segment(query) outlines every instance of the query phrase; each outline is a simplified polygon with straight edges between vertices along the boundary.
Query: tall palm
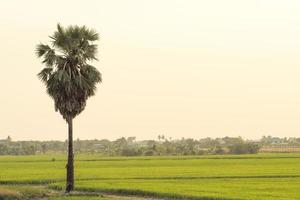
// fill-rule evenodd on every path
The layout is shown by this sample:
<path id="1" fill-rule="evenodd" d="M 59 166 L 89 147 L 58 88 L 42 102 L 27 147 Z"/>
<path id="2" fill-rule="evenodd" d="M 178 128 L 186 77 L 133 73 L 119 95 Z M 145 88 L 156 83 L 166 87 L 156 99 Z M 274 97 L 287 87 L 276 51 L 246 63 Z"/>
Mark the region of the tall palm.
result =
<path id="1" fill-rule="evenodd" d="M 101 73 L 94 67 L 87 62 L 96 60 L 97 45 L 93 43 L 99 39 L 99 36 L 97 32 L 84 26 L 70 26 L 65 28 L 58 24 L 57 29 L 51 37 L 51 45 L 41 44 L 37 45 L 36 50 L 37 56 L 42 58 L 42 62 L 45 66 L 38 75 L 40 79 L 46 86 L 47 92 L 54 101 L 55 111 L 59 111 L 68 124 L 68 159 L 66 167 L 67 171 L 66 192 L 71 192 L 74 188 L 74 166 L 73 143 L 73 119 L 85 109 L 87 99 L 95 94 L 97 83 L 101 82 Z"/>

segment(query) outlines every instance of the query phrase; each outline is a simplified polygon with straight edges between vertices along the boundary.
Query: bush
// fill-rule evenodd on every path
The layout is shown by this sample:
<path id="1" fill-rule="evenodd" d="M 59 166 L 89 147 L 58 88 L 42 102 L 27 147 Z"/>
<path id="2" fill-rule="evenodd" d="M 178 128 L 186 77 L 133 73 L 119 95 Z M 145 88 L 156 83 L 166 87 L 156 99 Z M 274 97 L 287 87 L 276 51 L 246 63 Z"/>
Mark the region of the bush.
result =
<path id="1" fill-rule="evenodd" d="M 141 154 L 137 149 L 133 148 L 124 148 L 123 150 L 122 148 L 121 155 L 124 156 L 139 156 Z"/>
<path id="2" fill-rule="evenodd" d="M 260 147 L 259 146 L 259 145 L 252 143 L 238 143 L 240 144 L 235 144 L 228 147 L 229 149 L 229 153 L 234 154 L 253 154 L 258 153 Z"/>
<path id="3" fill-rule="evenodd" d="M 146 151 L 144 155 L 147 156 L 153 156 L 154 155 L 154 151 L 150 150 Z"/>

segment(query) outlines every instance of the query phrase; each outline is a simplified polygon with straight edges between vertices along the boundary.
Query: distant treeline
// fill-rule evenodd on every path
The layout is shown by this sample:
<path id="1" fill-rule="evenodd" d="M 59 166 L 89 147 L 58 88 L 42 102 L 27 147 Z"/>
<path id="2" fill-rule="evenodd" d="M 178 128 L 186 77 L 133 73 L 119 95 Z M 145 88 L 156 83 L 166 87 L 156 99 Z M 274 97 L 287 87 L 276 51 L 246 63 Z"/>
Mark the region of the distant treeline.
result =
<path id="1" fill-rule="evenodd" d="M 267 136 L 257 141 L 245 140 L 240 137 L 227 137 L 212 139 L 214 138 L 206 138 L 197 140 L 188 138 L 177 139 L 167 138 L 163 135 L 159 135 L 157 140 L 152 140 L 136 141 L 136 137 L 121 138 L 114 141 L 110 141 L 105 139 L 101 140 L 78 140 L 74 141 L 74 147 L 75 153 L 96 153 L 101 154 L 104 156 L 148 156 L 157 155 L 155 156 L 164 155 L 196 155 L 219 154 L 256 154 L 262 146 L 274 146 L 278 145 L 283 146 L 300 146 L 300 138 L 282 138 Z M 60 141 L 14 141 L 9 137 L 4 140 L 0 140 L 0 155 L 28 155 L 54 153 L 63 153 L 67 151 L 67 141 L 64 142 Z"/>

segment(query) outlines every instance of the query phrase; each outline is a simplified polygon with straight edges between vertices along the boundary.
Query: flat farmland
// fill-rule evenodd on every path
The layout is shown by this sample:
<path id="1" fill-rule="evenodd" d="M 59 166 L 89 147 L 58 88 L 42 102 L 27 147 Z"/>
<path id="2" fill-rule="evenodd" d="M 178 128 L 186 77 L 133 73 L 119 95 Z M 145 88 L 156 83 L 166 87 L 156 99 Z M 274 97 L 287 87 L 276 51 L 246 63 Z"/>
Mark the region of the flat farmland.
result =
<path id="1" fill-rule="evenodd" d="M 177 199 L 266 199 L 285 200 L 300 199 L 300 154 L 268 154 L 246 155 L 202 156 L 162 157 L 114 157 L 108 158 L 97 155 L 80 155 L 76 156 L 75 166 L 76 190 L 82 192 L 110 194 L 129 196 Z M 7 187 L 13 185 L 28 185 L 25 187 L 40 185 L 56 191 L 61 191 L 64 187 L 66 157 L 63 155 L 43 155 L 41 156 L 4 156 L 0 157 L 0 182 L 2 187 Z M 85 197 L 76 197 L 76 199 L 85 199 Z"/>

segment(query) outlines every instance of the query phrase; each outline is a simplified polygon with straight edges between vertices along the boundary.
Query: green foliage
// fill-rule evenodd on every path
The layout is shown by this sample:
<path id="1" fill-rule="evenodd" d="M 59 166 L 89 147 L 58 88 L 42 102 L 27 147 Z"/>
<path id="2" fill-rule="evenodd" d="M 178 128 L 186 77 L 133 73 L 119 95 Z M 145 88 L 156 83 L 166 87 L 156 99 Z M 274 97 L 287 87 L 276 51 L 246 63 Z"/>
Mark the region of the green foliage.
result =
<path id="1" fill-rule="evenodd" d="M 75 153 L 95 153 L 107 156 L 155 156 L 178 155 L 208 155 L 215 154 L 219 155 L 226 154 L 254 154 L 258 153 L 263 145 L 271 145 L 274 140 L 270 137 L 267 144 L 265 137 L 258 141 L 250 141 L 239 138 L 231 137 L 218 138 L 214 139 L 210 138 L 205 138 L 197 140 L 188 138 L 177 140 L 152 140 L 136 141 L 134 137 L 125 138 L 123 137 L 113 141 L 105 140 L 78 140 L 74 141 L 74 149 Z M 31 155 L 38 154 L 65 153 L 67 150 L 67 143 L 60 141 L 13 141 L 10 137 L 5 140 L 0 140 L 0 155 Z M 289 138 L 281 140 L 285 142 L 276 144 L 271 147 L 290 148 L 300 148 L 300 142 L 299 138 Z M 276 138 L 275 141 L 281 141 Z"/>
<path id="2" fill-rule="evenodd" d="M 55 110 L 60 112 L 65 120 L 72 119 L 83 111 L 86 105 L 86 101 L 89 97 L 94 95 L 96 90 L 96 84 L 101 82 L 101 73 L 94 67 L 87 62 L 90 61 L 97 60 L 96 56 L 97 52 L 97 45 L 92 43 L 99 39 L 99 36 L 97 32 L 84 26 L 81 27 L 77 26 L 70 26 L 65 28 L 58 24 L 57 29 L 51 37 L 51 46 L 44 44 L 37 45 L 36 50 L 36 55 L 42 58 L 42 63 L 46 66 L 38 75 L 39 79 L 46 85 L 47 93 L 53 98 L 55 105 Z"/>
<path id="3" fill-rule="evenodd" d="M 229 146 L 229 152 L 232 154 L 244 154 L 257 153 L 259 149 L 260 148 L 258 144 L 248 143 L 247 143 L 241 142 L 243 143 L 234 144 Z"/>
<path id="4" fill-rule="evenodd" d="M 155 156 L 178 155 L 203 155 L 216 154 L 220 155 L 225 154 L 254 154 L 258 153 L 262 145 L 265 144 L 265 137 L 260 141 L 252 141 L 244 140 L 239 137 L 226 137 L 213 139 L 211 138 L 205 138 L 197 140 L 188 138 L 183 138 L 179 140 L 173 139 L 175 140 L 159 139 L 158 141 L 152 140 L 136 141 L 134 136 L 127 138 L 123 137 L 113 141 L 105 140 L 83 140 L 77 139 L 74 143 L 74 149 L 75 153 L 96 153 L 108 156 Z M 67 150 L 67 143 L 60 141 L 12 141 L 11 138 L 4 140 L 0 140 L 0 155 L 27 155 L 57 153 L 65 153 Z M 288 148 L 291 144 L 294 147 L 300 146 L 300 142 L 297 143 L 298 139 L 294 138 L 292 139 L 287 139 L 292 143 L 286 142 L 284 145 Z"/>

